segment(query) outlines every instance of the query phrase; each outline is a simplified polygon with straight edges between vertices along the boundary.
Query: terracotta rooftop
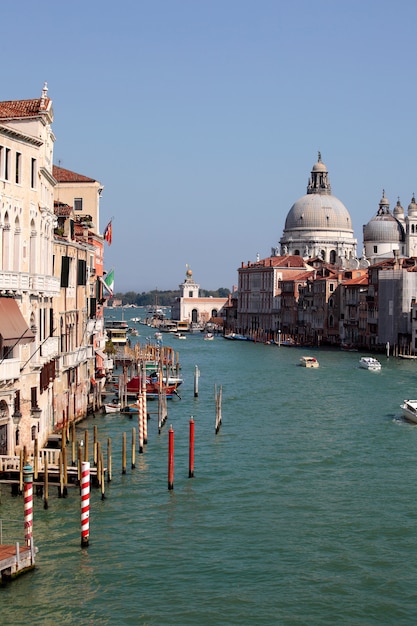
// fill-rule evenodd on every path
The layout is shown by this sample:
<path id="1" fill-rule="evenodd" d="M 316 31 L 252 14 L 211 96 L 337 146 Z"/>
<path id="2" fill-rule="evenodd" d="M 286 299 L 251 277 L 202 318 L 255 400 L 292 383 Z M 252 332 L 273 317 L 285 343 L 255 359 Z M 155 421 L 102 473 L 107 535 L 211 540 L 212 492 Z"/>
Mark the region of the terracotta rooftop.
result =
<path id="1" fill-rule="evenodd" d="M 50 98 L 36 98 L 38 99 L 24 100 L 16 100 L 0 102 L 0 119 L 26 118 L 31 117 L 35 117 L 47 110 L 50 102 Z"/>
<path id="2" fill-rule="evenodd" d="M 247 265 L 243 264 L 241 269 L 254 268 L 266 268 L 270 267 L 291 268 L 305 268 L 305 263 L 303 259 L 298 255 L 284 255 L 282 256 L 273 256 L 254 262 L 249 262 Z"/>
<path id="3" fill-rule="evenodd" d="M 72 183 L 87 183 L 96 182 L 95 179 L 76 173 L 58 166 L 54 165 L 53 168 L 53 175 L 56 180 L 63 183 L 67 182 Z"/>

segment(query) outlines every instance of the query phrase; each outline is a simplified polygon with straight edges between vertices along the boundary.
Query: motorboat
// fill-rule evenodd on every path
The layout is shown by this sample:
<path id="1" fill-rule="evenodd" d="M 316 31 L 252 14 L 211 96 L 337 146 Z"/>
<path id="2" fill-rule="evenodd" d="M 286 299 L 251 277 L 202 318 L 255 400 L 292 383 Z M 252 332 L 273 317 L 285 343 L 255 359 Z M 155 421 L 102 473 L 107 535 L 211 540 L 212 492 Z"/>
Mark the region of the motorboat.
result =
<path id="1" fill-rule="evenodd" d="M 115 413 L 120 412 L 121 408 L 121 403 L 116 399 L 111 402 L 103 404 L 103 407 L 106 414 L 109 413 Z"/>
<path id="2" fill-rule="evenodd" d="M 209 332 L 205 334 L 204 339 L 205 340 L 207 341 L 215 339 L 214 338 L 214 334 Z"/>
<path id="3" fill-rule="evenodd" d="M 380 371 L 382 366 L 381 367 L 381 363 L 378 360 L 373 357 L 368 357 L 362 356 L 359 362 L 359 366 L 362 368 L 367 369 L 373 371 Z"/>
<path id="4" fill-rule="evenodd" d="M 417 400 L 404 400 L 404 402 L 401 406 L 403 416 L 406 420 L 417 424 Z"/>
<path id="5" fill-rule="evenodd" d="M 319 367 L 319 363 L 315 357 L 309 356 L 304 356 L 300 358 L 300 365 L 307 368 L 317 368 Z"/>

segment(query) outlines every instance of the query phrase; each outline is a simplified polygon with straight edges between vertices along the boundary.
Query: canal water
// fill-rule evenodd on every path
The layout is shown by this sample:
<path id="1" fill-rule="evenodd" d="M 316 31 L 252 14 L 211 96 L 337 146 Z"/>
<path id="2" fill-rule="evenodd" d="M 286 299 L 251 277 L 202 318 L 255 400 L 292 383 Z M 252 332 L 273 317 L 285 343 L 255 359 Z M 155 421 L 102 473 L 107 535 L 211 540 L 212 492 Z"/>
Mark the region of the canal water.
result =
<path id="1" fill-rule="evenodd" d="M 400 402 L 417 395 L 417 363 L 381 355 L 382 371 L 376 374 L 358 368 L 360 354 L 334 350 L 289 348 L 226 340 L 203 341 L 203 335 L 189 335 L 184 342 L 164 334 L 164 343 L 179 352 L 183 375 L 182 400 L 168 401 L 168 419 L 160 435 L 157 426 L 156 403 L 147 403 L 151 413 L 146 450 L 136 458 L 136 467 L 122 474 L 121 453 L 123 432 L 129 437 L 136 420 L 120 414 L 91 416 L 77 428 L 77 436 L 96 425 L 105 451 L 108 436 L 113 443 L 113 478 L 102 501 L 98 489 L 91 492 L 90 547 L 81 550 L 79 490 L 71 488 L 66 499 L 59 499 L 52 488 L 48 508 L 45 512 L 41 498 L 34 501 L 34 538 L 39 550 L 36 569 L 0 590 L 0 624 L 121 625 L 295 625 L 382 624 L 409 625 L 417 622 L 416 584 L 417 576 L 417 498 L 416 475 L 417 428 L 401 420 Z M 7 487 L 2 486 L 0 518 L 24 520 L 22 497 L 12 498 Z M 168 491 L 167 468 L 168 429 L 171 423 L 175 432 L 175 489 Z M 195 419 L 195 478 L 188 479 L 188 436 L 190 415 Z M 216 436 L 214 387 L 222 387 L 222 427 Z M 317 370 L 298 366 L 302 354 L 316 355 L 321 365 Z M 195 365 L 200 371 L 198 398 L 194 398 L 193 381 Z M 148 327 L 138 326 L 141 342 L 154 333 Z"/>

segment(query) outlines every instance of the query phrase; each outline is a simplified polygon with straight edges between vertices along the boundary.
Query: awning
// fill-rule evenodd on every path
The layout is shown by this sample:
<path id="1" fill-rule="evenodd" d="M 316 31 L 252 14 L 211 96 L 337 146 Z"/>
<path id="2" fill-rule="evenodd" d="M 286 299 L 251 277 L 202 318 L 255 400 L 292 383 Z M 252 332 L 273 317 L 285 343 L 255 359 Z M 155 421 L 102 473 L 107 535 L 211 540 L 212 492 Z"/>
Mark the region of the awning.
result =
<path id="1" fill-rule="evenodd" d="M 33 333 L 29 328 L 24 319 L 17 303 L 13 298 L 0 297 L 0 341 L 2 345 L 10 347 L 19 344 L 23 344 L 31 342 L 35 340 L 35 337 Z"/>
<path id="2" fill-rule="evenodd" d="M 107 358 L 106 354 L 101 350 L 96 348 L 95 353 L 104 360 L 108 359 Z"/>

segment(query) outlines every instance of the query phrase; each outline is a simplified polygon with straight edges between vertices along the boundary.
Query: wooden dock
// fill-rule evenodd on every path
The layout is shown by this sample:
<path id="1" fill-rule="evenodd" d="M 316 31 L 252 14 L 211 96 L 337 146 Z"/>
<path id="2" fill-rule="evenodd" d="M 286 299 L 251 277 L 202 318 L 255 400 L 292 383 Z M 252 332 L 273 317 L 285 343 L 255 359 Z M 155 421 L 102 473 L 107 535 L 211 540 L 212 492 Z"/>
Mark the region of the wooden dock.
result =
<path id="1" fill-rule="evenodd" d="M 17 542 L 14 545 L 0 544 L 0 579 L 2 584 L 3 584 L 32 569 L 35 567 L 35 555 L 38 551 L 38 549 L 34 547 L 32 541 L 30 547 L 22 546 Z"/>

